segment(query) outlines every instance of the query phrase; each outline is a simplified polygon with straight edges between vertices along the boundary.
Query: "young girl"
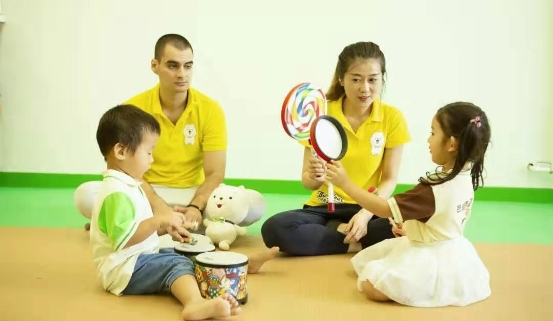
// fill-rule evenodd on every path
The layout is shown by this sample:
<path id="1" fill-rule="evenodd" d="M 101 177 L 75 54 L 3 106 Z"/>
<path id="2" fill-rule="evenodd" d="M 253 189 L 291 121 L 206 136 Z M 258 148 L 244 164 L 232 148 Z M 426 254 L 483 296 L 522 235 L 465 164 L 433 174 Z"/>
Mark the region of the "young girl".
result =
<path id="1" fill-rule="evenodd" d="M 472 245 L 462 234 L 470 215 L 475 191 L 483 182 L 482 174 L 485 154 L 490 138 L 490 127 L 485 113 L 472 103 L 456 102 L 439 109 L 432 120 L 432 131 L 428 140 L 432 161 L 438 165 L 440 170 L 419 179 L 420 184 L 409 191 L 392 197 L 387 201 L 360 188 L 352 183 L 339 161 L 328 165 L 326 175 L 327 180 L 338 186 L 364 208 L 380 217 L 393 217 L 394 223 L 402 225 L 406 236 L 385 240 L 356 254 L 351 261 L 358 275 L 358 289 L 370 299 L 378 301 L 395 301 L 401 304 L 418 307 L 465 306 L 490 297 L 489 273 Z"/>

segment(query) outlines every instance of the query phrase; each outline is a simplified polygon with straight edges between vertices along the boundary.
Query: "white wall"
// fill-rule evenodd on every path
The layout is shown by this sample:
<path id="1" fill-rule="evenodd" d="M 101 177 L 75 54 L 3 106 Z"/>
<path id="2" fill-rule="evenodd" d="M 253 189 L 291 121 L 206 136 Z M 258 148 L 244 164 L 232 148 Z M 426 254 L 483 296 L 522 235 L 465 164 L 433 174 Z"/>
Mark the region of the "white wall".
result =
<path id="1" fill-rule="evenodd" d="M 553 137 L 553 97 L 549 92 L 553 78 L 553 41 L 548 34 L 551 28 L 547 19 L 553 19 L 553 6 L 549 0 L 533 0 L 522 6 L 519 0 L 410 1 L 390 0 L 366 1 L 340 1 L 342 7 L 326 6 L 315 0 L 266 2 L 247 0 L 221 1 L 139 1 L 77 0 L 40 1 L 1 0 L 7 21 L 0 34 L 0 87 L 4 111 L 0 118 L 0 171 L 71 173 L 97 173 L 105 167 L 94 138 L 97 120 L 105 110 L 135 94 L 153 86 L 157 80 L 148 67 L 155 42 L 160 35 L 171 32 L 183 34 L 192 42 L 196 54 L 194 86 L 222 103 L 228 117 L 229 143 L 227 177 L 235 178 L 299 179 L 302 153 L 300 146 L 285 134 L 280 124 L 280 106 L 287 91 L 298 82 L 311 81 L 326 89 L 330 82 L 338 55 L 345 45 L 362 40 L 376 41 L 387 57 L 389 76 L 383 100 L 398 107 L 406 114 L 414 140 L 407 148 L 400 175 L 400 183 L 412 183 L 427 170 L 432 170 L 426 143 L 431 117 L 438 107 L 455 100 L 467 100 L 480 104 L 487 112 L 493 125 L 493 146 L 488 155 L 486 185 L 493 186 L 553 187 L 551 175 L 527 173 L 526 163 L 538 160 L 553 160 L 553 143 L 545 137 Z M 253 147 L 267 156 L 251 157 Z"/>

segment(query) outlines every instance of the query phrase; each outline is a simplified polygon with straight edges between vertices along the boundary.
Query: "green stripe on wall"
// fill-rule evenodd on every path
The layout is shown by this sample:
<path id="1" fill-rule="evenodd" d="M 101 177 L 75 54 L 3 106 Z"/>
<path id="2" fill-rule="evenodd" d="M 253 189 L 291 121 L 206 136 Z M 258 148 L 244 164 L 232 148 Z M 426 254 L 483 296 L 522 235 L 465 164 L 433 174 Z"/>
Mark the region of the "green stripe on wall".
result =
<path id="1" fill-rule="evenodd" d="M 85 182 L 93 180 L 101 180 L 101 175 L 83 174 L 30 173 L 6 172 L 0 172 L 0 187 L 23 187 L 46 188 L 75 188 Z M 529 188 L 489 187 L 485 187 L 476 191 L 477 200 L 516 202 L 549 203 L 553 203 L 553 189 Z M 307 190 L 302 186 L 300 181 L 286 180 L 241 179 L 225 179 L 225 183 L 229 185 L 243 185 L 247 188 L 256 190 L 262 193 L 273 194 L 302 194 L 309 195 L 310 191 Z M 405 184 L 399 184 L 396 188 L 395 193 L 399 193 L 413 187 L 413 185 Z"/>

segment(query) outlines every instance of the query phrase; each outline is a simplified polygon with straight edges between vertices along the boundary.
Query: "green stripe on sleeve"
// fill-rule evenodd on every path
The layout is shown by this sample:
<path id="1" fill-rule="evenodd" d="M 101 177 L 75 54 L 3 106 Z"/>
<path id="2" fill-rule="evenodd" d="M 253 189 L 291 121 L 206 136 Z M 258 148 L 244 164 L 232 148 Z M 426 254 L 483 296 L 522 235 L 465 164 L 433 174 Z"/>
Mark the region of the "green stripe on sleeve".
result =
<path id="1" fill-rule="evenodd" d="M 119 244 L 117 244 L 116 249 L 117 250 L 119 250 L 123 248 L 128 241 L 136 231 L 138 227 L 138 225 L 137 223 L 133 221 L 133 223 L 131 227 L 127 232 L 123 239 L 120 240 Z"/>
<path id="2" fill-rule="evenodd" d="M 136 209 L 131 199 L 126 193 L 120 192 L 115 192 L 108 195 L 104 200 L 98 218 L 98 224 L 99 228 L 108 238 L 114 249 L 119 250 L 125 246 L 125 245 L 135 232 L 138 224 L 135 220 L 136 214 Z"/>

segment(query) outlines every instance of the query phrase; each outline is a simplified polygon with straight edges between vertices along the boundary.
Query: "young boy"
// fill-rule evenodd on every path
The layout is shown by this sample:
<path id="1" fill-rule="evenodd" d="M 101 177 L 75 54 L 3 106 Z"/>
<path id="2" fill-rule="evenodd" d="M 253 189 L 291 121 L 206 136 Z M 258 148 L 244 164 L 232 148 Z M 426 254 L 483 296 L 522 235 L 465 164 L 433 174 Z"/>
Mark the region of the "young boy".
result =
<path id="1" fill-rule="evenodd" d="M 107 111 L 100 120 L 96 136 L 99 147 L 107 165 L 102 185 L 93 208 L 90 231 L 90 242 L 98 274 L 104 289 L 116 295 L 133 294 L 151 294 L 170 290 L 183 305 L 182 317 L 186 320 L 198 320 L 212 318 L 221 318 L 240 313 L 239 303 L 230 295 L 224 294 L 214 299 L 208 300 L 202 298 L 194 275 L 194 266 L 191 260 L 175 253 L 172 249 L 159 249 L 159 236 L 169 232 L 174 239 L 183 241 L 190 233 L 183 227 L 184 219 L 181 213 L 174 212 L 169 215 L 153 215 L 151 207 L 141 187 L 140 180 L 153 162 L 152 153 L 160 133 L 160 126 L 153 116 L 131 105 L 119 105 Z M 253 262 L 256 270 L 267 260 L 271 258 L 272 250 Z"/>

